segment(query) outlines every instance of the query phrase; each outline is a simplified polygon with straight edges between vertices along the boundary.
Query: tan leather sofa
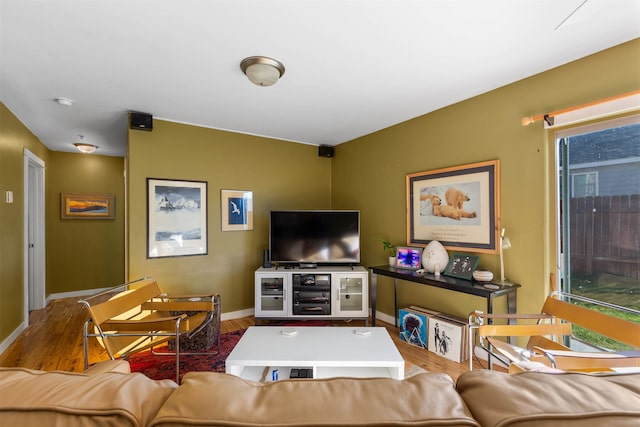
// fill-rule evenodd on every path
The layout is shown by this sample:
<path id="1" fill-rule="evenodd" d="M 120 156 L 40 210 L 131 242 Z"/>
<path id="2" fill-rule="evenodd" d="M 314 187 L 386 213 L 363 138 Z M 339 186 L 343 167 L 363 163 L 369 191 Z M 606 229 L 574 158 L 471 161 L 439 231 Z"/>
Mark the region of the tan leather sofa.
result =
<path id="1" fill-rule="evenodd" d="M 463 374 L 455 384 L 448 375 L 433 373 L 420 374 L 401 381 L 380 378 L 364 379 L 285 380 L 263 385 L 224 374 L 201 372 L 187 374 L 179 387 L 171 380 L 153 381 L 140 374 L 131 374 L 125 361 L 100 363 L 85 373 L 46 372 L 15 368 L 0 368 L 0 426 L 195 426 L 277 426 L 281 427 L 364 426 L 581 426 L 640 426 L 640 374 L 594 376 L 581 374 L 552 374 L 531 372 L 513 375 L 490 371 L 475 371 Z"/>

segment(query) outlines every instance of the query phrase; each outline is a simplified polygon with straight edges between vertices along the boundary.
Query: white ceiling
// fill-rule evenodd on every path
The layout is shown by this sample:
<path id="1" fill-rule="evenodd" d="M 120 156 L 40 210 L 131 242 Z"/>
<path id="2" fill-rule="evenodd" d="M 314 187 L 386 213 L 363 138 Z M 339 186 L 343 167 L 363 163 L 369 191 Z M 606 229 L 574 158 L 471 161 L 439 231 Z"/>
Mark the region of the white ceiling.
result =
<path id="1" fill-rule="evenodd" d="M 98 154 L 124 156 L 126 145 L 126 114 L 129 110 L 150 113 L 156 118 L 316 145 L 336 145 L 544 71 L 640 36 L 640 1 L 636 0 L 331 0 L 0 0 L 0 99 L 50 150 L 74 151 L 73 144 L 84 134 L 84 141 L 100 146 Z M 250 55 L 267 55 L 285 63 L 285 76 L 273 87 L 259 87 L 250 83 L 239 69 L 240 60 Z M 60 96 L 75 100 L 72 107 L 58 106 L 53 99 Z"/>

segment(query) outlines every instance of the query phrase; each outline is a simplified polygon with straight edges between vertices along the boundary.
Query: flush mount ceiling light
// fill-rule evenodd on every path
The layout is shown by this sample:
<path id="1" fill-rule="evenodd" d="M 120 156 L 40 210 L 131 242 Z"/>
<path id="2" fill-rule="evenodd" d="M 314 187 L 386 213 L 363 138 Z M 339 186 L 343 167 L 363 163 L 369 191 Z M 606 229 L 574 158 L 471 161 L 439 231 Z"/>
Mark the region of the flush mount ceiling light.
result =
<path id="1" fill-rule="evenodd" d="M 98 146 L 86 143 L 80 142 L 76 143 L 74 143 L 74 145 L 79 151 L 83 153 L 88 154 L 95 152 L 98 148 Z M 83 135 L 79 135 L 81 142 L 84 137 Z"/>
<path id="2" fill-rule="evenodd" d="M 241 69 L 251 82 L 260 86 L 270 86 L 276 83 L 283 75 L 285 71 L 284 65 L 280 62 L 274 59 L 262 56 L 254 56 L 245 58 L 241 61 L 240 66 Z"/>
<path id="3" fill-rule="evenodd" d="M 65 106 L 69 107 L 73 105 L 74 101 L 71 99 L 64 97 L 56 97 L 54 100 L 58 105 Z"/>

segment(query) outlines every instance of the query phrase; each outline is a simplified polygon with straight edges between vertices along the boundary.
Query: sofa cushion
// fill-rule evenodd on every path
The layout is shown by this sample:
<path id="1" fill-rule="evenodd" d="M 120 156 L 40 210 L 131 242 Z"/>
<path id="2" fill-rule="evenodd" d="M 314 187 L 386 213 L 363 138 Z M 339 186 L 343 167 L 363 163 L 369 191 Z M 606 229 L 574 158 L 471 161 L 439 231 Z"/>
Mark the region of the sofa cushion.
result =
<path id="1" fill-rule="evenodd" d="M 154 381 L 141 374 L 129 374 L 113 372 L 91 374 L 54 371 L 38 371 L 21 368 L 0 368 L 0 419 L 4 426 L 146 426 L 153 418 L 158 410 L 177 385 L 170 380 Z"/>
<path id="2" fill-rule="evenodd" d="M 456 386 L 458 391 L 476 419 L 484 426 L 498 426 L 505 427 L 526 426 L 530 427 L 557 426 L 640 426 L 640 374 L 610 375 L 593 375 L 574 373 L 555 374 L 535 372 L 525 372 L 513 375 L 492 371 L 480 370 L 464 373 L 459 377 Z"/>
<path id="3" fill-rule="evenodd" d="M 96 374 L 108 372 L 112 372 L 131 373 L 130 366 L 128 361 L 122 359 L 118 359 L 112 360 L 108 360 L 102 361 L 93 365 L 83 372 L 85 373 L 94 375 Z"/>
<path id="4" fill-rule="evenodd" d="M 227 374 L 208 372 L 194 372 L 186 374 L 180 387 L 171 395 L 154 420 L 151 426 L 315 426 L 415 426 L 477 426 L 455 389 L 451 378 L 443 374 L 423 373 L 401 381 L 387 378 L 338 378 L 314 380 L 285 380 L 267 383 L 260 383 L 246 380 Z"/>

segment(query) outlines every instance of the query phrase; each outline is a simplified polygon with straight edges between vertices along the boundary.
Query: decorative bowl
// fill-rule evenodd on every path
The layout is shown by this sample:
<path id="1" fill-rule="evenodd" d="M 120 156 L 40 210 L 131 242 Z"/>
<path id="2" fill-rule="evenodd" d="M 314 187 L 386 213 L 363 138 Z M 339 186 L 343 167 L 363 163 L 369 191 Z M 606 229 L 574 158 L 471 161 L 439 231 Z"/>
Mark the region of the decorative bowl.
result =
<path id="1" fill-rule="evenodd" d="M 473 277 L 476 281 L 481 282 L 490 282 L 493 278 L 494 277 L 492 272 L 488 270 L 482 269 L 478 269 L 473 272 Z"/>

